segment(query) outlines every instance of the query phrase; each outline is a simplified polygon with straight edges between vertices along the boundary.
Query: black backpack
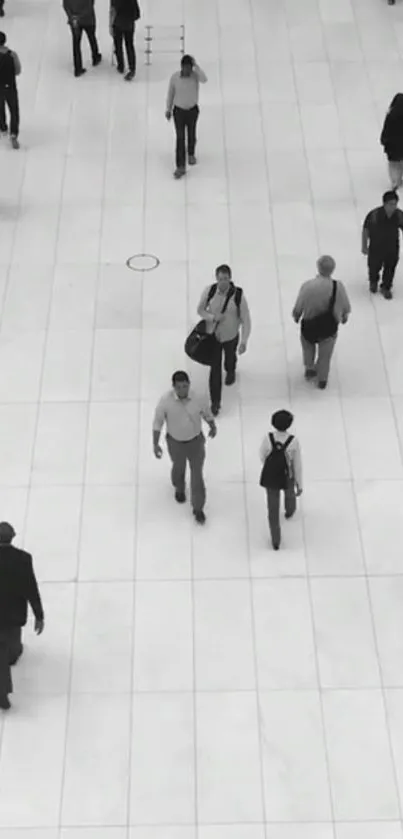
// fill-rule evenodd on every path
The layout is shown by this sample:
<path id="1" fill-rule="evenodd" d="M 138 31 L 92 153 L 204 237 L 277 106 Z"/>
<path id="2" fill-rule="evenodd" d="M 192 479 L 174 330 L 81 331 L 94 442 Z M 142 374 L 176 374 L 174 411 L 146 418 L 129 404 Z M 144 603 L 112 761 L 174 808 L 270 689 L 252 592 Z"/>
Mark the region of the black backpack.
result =
<path id="1" fill-rule="evenodd" d="M 16 76 L 13 55 L 11 51 L 7 49 L 7 51 L 0 51 L 0 88 L 7 88 L 14 85 Z"/>
<path id="2" fill-rule="evenodd" d="M 239 319 L 240 317 L 240 309 L 243 291 L 242 288 L 234 286 L 234 301 L 236 305 Z M 207 298 L 206 307 L 216 293 L 217 289 L 217 282 L 210 287 Z"/>
<path id="3" fill-rule="evenodd" d="M 260 485 L 266 489 L 270 489 L 285 490 L 289 484 L 291 476 L 289 464 L 286 455 L 286 450 L 294 438 L 290 435 L 283 445 L 275 440 L 274 436 L 271 432 L 269 436 L 272 448 L 265 461 L 262 470 L 260 480 Z"/>

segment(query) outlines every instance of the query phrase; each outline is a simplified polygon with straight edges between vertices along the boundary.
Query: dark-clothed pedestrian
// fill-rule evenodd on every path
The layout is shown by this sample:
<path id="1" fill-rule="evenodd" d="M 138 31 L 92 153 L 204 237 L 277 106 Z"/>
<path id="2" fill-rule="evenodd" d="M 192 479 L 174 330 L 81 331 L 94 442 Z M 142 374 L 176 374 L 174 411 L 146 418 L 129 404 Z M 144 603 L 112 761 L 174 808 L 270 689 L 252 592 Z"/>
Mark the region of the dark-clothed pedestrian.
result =
<path id="1" fill-rule="evenodd" d="M 263 467 L 261 474 L 260 484 L 266 491 L 269 526 L 273 549 L 278 550 L 281 543 L 280 508 L 280 494 L 284 492 L 285 514 L 286 519 L 290 519 L 296 511 L 296 497 L 302 494 L 302 470 L 300 446 L 298 440 L 288 432 L 295 417 L 287 410 L 279 410 L 272 415 L 271 421 L 272 429 L 264 438 L 260 447 L 260 457 Z"/>
<path id="2" fill-rule="evenodd" d="M 295 323 L 301 322 L 301 342 L 305 372 L 305 379 L 310 380 L 316 380 L 320 389 L 325 389 L 327 385 L 331 359 L 337 338 L 339 323 L 346 324 L 352 308 L 346 290 L 342 282 L 332 279 L 336 264 L 332 256 L 321 256 L 317 262 L 317 277 L 302 284 L 292 313 Z"/>
<path id="3" fill-rule="evenodd" d="M 9 127 L 11 143 L 14 149 L 19 149 L 19 143 L 18 139 L 20 126 L 19 99 L 16 78 L 21 72 L 21 64 L 18 55 L 6 46 L 6 34 L 0 31 L 0 133 L 4 135 L 8 133 L 8 128 L 6 110 L 6 105 L 9 112 Z"/>
<path id="4" fill-rule="evenodd" d="M 186 156 L 190 166 L 197 163 L 195 154 L 196 146 L 196 127 L 199 115 L 199 89 L 200 83 L 207 83 L 207 76 L 190 55 L 184 55 L 181 60 L 181 70 L 173 74 L 170 80 L 167 97 L 165 114 L 168 121 L 173 115 L 176 134 L 176 168 L 174 174 L 175 178 L 181 178 L 186 172 Z"/>
<path id="5" fill-rule="evenodd" d="M 369 286 L 372 293 L 377 293 L 380 274 L 382 271 L 382 277 L 380 289 L 384 297 L 389 300 L 393 297 L 392 292 L 394 276 L 399 259 L 399 231 L 403 231 L 403 213 L 398 207 L 399 197 L 395 191 L 386 191 L 383 196 L 383 204 L 369 212 L 364 221 L 362 232 L 362 252 L 368 259 L 368 268 Z"/>
<path id="6" fill-rule="evenodd" d="M 76 77 L 82 76 L 86 71 L 83 65 L 81 48 L 82 34 L 85 32 L 89 42 L 91 53 L 93 66 L 97 66 L 101 62 L 102 58 L 98 45 L 96 34 L 96 21 L 94 0 L 63 0 L 63 7 L 65 11 L 72 34 L 74 73 Z"/>
<path id="7" fill-rule="evenodd" d="M 5 14 L 4 9 L 5 4 L 5 0 L 0 0 L 0 17 L 4 17 Z"/>
<path id="8" fill-rule="evenodd" d="M 35 617 L 35 632 L 40 635 L 44 628 L 44 612 L 36 578 L 34 573 L 32 556 L 28 553 L 13 546 L 12 542 L 16 534 L 13 527 L 8 522 L 1 522 L 0 527 L 0 708 L 6 710 L 10 708 L 9 694 L 13 692 L 11 673 L 11 666 L 17 663 L 23 651 L 22 638 L 22 627 L 27 623 L 27 606 L 29 602 Z"/>
<path id="9" fill-rule="evenodd" d="M 389 174 L 392 190 L 400 188 L 403 182 L 403 93 L 397 93 L 393 99 L 389 107 L 384 123 L 380 139 L 388 161 Z"/>
<path id="10" fill-rule="evenodd" d="M 251 330 L 251 320 L 249 308 L 245 295 L 242 289 L 235 286 L 232 280 L 232 271 L 228 265 L 222 265 L 217 267 L 215 274 L 216 278 L 216 283 L 207 287 L 202 294 L 197 311 L 200 317 L 206 321 L 208 331 L 213 332 L 216 340 L 213 360 L 210 370 L 209 384 L 212 414 L 217 416 L 221 406 L 223 357 L 226 375 L 225 384 L 229 386 L 235 383 L 236 377 L 237 355 L 241 355 L 246 352 Z"/>
<path id="11" fill-rule="evenodd" d="M 120 74 L 124 74 L 123 42 L 125 46 L 127 59 L 128 71 L 125 76 L 125 81 L 130 81 L 134 78 L 136 71 L 136 55 L 134 42 L 135 28 L 136 21 L 140 18 L 140 9 L 137 0 L 111 0 L 111 28 L 117 65 L 117 70 Z"/>
<path id="12" fill-rule="evenodd" d="M 215 438 L 217 431 L 214 419 L 208 408 L 190 389 L 189 375 L 183 371 L 176 371 L 172 378 L 172 389 L 162 397 L 157 406 L 153 424 L 153 448 L 155 456 L 159 459 L 163 453 L 160 444 L 161 432 L 165 424 L 167 448 L 172 462 L 171 481 L 175 491 L 175 498 L 178 503 L 184 503 L 186 499 L 185 485 L 186 467 L 188 462 L 190 469 L 191 501 L 194 517 L 198 523 L 204 524 L 205 520 L 204 508 L 206 499 L 206 493 L 203 472 L 205 456 L 205 439 L 202 429 L 202 419 L 210 426 L 209 437 Z"/>

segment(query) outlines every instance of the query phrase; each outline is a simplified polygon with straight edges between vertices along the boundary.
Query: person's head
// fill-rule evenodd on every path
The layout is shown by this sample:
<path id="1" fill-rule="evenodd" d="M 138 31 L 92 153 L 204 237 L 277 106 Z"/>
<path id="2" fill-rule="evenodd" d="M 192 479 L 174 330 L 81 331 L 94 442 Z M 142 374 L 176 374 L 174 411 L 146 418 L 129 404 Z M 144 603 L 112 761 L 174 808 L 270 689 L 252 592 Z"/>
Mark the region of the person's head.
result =
<path id="1" fill-rule="evenodd" d="M 399 197 L 396 191 L 390 190 L 384 193 L 382 198 L 383 206 L 388 217 L 392 216 L 396 210 L 398 205 Z"/>
<path id="2" fill-rule="evenodd" d="M 6 43 L 6 39 L 7 41 L 6 35 L 4 32 L 0 32 L 0 47 L 3 47 Z"/>
<path id="3" fill-rule="evenodd" d="M 215 273 L 218 289 L 222 293 L 227 293 L 230 287 L 232 280 L 232 273 L 231 269 L 228 265 L 224 264 L 217 267 Z"/>
<path id="4" fill-rule="evenodd" d="M 403 115 L 403 93 L 397 93 L 394 97 L 389 107 L 389 113 Z"/>
<path id="5" fill-rule="evenodd" d="M 194 59 L 189 55 L 184 55 L 181 60 L 181 74 L 186 77 L 190 76 L 193 70 L 194 66 Z"/>
<path id="6" fill-rule="evenodd" d="M 334 272 L 336 265 L 335 261 L 332 256 L 326 255 L 322 255 L 317 261 L 317 269 L 319 275 L 326 278 L 330 278 Z"/>
<path id="7" fill-rule="evenodd" d="M 283 409 L 272 414 L 271 421 L 272 426 L 279 432 L 284 432 L 288 430 L 292 424 L 294 419 L 293 414 L 287 410 Z"/>
<path id="8" fill-rule="evenodd" d="M 5 522 L 0 522 L 0 544 L 10 544 L 16 535 L 13 527 L 9 523 Z"/>
<path id="9" fill-rule="evenodd" d="M 186 399 L 188 396 L 190 386 L 190 382 L 188 374 L 184 371 L 176 371 L 172 377 L 172 382 L 173 388 L 176 394 L 179 399 Z"/>

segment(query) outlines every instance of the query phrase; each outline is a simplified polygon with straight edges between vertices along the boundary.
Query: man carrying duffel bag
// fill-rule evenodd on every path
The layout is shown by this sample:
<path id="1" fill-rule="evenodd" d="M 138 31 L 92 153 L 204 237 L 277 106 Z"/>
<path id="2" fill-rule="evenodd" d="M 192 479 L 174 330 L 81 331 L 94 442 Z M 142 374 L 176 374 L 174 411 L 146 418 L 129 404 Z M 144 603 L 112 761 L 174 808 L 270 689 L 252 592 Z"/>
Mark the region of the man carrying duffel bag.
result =
<path id="1" fill-rule="evenodd" d="M 242 289 L 236 287 L 232 281 L 232 275 L 231 268 L 227 265 L 221 265 L 215 270 L 216 283 L 206 288 L 201 297 L 197 311 L 199 315 L 205 321 L 208 336 L 214 334 L 214 342 L 212 342 L 209 384 L 212 412 L 215 417 L 219 412 L 221 404 L 222 378 L 222 363 L 224 355 L 224 367 L 226 374 L 225 385 L 231 385 L 235 382 L 236 376 L 237 354 L 242 354 L 246 351 L 251 329 L 251 319 L 248 305 Z"/>

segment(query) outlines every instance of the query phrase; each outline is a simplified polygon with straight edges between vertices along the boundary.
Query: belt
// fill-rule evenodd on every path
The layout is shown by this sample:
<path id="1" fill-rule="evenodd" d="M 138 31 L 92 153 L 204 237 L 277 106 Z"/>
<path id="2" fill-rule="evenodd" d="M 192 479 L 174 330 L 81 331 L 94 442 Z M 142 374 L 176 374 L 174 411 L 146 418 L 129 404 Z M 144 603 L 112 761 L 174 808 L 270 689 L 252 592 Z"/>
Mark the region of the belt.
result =
<path id="1" fill-rule="evenodd" d="M 194 437 L 189 439 L 190 440 L 179 440 L 175 438 L 171 435 L 167 433 L 167 438 L 169 438 L 178 443 L 190 443 L 199 438 L 202 434 L 202 432 L 199 433 L 199 434 Z"/>

